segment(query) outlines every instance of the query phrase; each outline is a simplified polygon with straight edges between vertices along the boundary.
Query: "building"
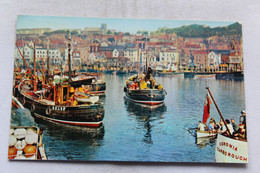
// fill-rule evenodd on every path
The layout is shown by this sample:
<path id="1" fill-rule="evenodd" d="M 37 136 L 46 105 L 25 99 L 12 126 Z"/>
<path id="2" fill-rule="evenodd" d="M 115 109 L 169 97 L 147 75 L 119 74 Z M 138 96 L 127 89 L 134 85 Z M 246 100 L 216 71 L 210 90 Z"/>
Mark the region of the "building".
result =
<path id="1" fill-rule="evenodd" d="M 216 54 L 215 52 L 211 51 L 208 55 L 208 66 L 210 67 L 214 67 L 215 68 L 219 67 L 219 66 L 221 63 L 221 54 Z"/>
<path id="2" fill-rule="evenodd" d="M 124 57 L 127 58 L 132 62 L 137 62 L 138 60 L 138 56 L 137 49 L 135 48 L 126 48 L 124 51 Z"/>
<path id="3" fill-rule="evenodd" d="M 173 64 L 177 66 L 179 65 L 179 53 L 177 51 L 169 50 L 167 51 L 163 51 L 159 53 L 159 62 L 170 64 Z"/>
<path id="4" fill-rule="evenodd" d="M 193 62 L 197 69 L 203 69 L 207 67 L 208 63 L 208 53 L 205 51 L 197 50 L 199 51 L 192 51 L 193 58 L 194 56 Z"/>
<path id="5" fill-rule="evenodd" d="M 230 54 L 228 63 L 229 65 L 229 69 L 238 70 L 238 69 L 241 70 L 242 65 L 243 67 L 242 62 L 243 64 L 242 59 L 242 57 L 240 53 L 239 52 L 235 52 Z"/>
<path id="6" fill-rule="evenodd" d="M 48 60 L 50 60 L 50 64 L 57 65 L 59 65 L 61 62 L 61 54 L 59 50 L 60 49 L 49 49 L 48 55 L 50 59 Z M 43 61 L 45 65 L 47 63 L 46 58 L 47 60 L 47 49 L 45 48 L 36 48 L 35 52 L 36 54 L 36 61 L 40 63 L 42 62 L 40 61 Z"/>

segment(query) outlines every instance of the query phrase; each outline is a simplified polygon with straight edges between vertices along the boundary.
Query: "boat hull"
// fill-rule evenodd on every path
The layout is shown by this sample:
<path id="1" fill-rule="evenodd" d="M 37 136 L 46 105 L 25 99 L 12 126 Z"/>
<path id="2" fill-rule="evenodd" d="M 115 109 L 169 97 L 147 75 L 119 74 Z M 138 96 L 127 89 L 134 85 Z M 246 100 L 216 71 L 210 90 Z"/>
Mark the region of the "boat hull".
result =
<path id="1" fill-rule="evenodd" d="M 202 131 L 196 130 L 196 134 L 197 138 L 203 138 L 212 137 L 216 137 L 218 133 L 213 132 L 209 131 Z"/>
<path id="2" fill-rule="evenodd" d="M 125 92 L 126 98 L 134 102 L 141 103 L 141 104 L 156 105 L 163 103 L 165 98 L 165 91 L 163 90 L 132 90 L 125 88 Z"/>
<path id="3" fill-rule="evenodd" d="M 217 138 L 216 146 L 215 151 L 215 156 L 216 162 L 225 163 L 248 163 L 248 143 L 245 141 L 238 140 L 227 137 L 223 135 L 219 134 Z"/>
<path id="4" fill-rule="evenodd" d="M 48 102 L 44 103 L 42 99 L 37 100 L 32 98 L 32 97 L 25 93 L 21 92 L 21 88 L 19 88 L 20 93 L 19 98 L 19 99 L 23 105 L 25 107 L 29 109 L 33 115 L 38 115 L 38 117 L 52 121 L 57 122 L 73 125 L 86 126 L 95 127 L 101 124 L 104 117 L 104 109 L 103 105 L 99 103 L 93 104 L 88 104 L 73 106 L 59 105 L 55 105 L 54 102 Z"/>
<path id="5" fill-rule="evenodd" d="M 196 74 L 194 77 L 194 79 L 212 79 L 216 78 L 216 74 Z"/>

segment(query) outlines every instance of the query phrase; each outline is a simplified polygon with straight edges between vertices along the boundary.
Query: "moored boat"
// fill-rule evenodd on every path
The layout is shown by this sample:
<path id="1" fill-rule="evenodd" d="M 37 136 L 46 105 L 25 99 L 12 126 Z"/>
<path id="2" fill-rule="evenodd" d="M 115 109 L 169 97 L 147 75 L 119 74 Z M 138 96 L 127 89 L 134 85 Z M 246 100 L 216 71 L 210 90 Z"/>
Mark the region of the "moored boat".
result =
<path id="1" fill-rule="evenodd" d="M 241 129 L 236 133 L 232 134 L 219 109 L 208 87 L 207 89 L 209 94 L 216 107 L 219 114 L 225 125 L 227 130 L 223 133 L 218 134 L 216 143 L 215 152 L 215 156 L 216 162 L 225 163 L 248 163 L 248 146 L 246 134 L 245 124 L 242 123 L 240 126 Z"/>
<path id="2" fill-rule="evenodd" d="M 67 82 L 63 82 L 56 84 L 51 89 L 47 88 L 44 88 L 40 90 L 35 91 L 30 87 L 33 85 L 33 81 L 29 80 L 25 80 L 20 83 L 18 88 L 20 95 L 20 99 L 23 105 L 29 109 L 30 109 L 31 113 L 38 117 L 52 121 L 73 125 L 97 127 L 101 124 L 104 117 L 104 106 L 100 103 L 89 104 L 85 103 L 81 103 L 75 100 L 74 101 L 74 97 L 75 93 L 71 91 L 76 89 Z"/>
<path id="3" fill-rule="evenodd" d="M 58 77 L 53 80 L 49 77 L 49 67 L 47 70 L 46 80 L 47 84 L 43 84 L 44 81 L 36 80 L 37 77 L 35 73 L 36 63 L 34 56 L 34 74 L 32 74 L 26 62 L 21 54 L 22 57 L 33 79 L 26 79 L 21 82 L 18 87 L 19 97 L 23 105 L 29 109 L 34 116 L 47 120 L 71 125 L 86 126 L 93 127 L 97 127 L 101 125 L 104 117 L 104 109 L 103 104 L 99 102 L 95 103 L 91 103 L 79 102 L 74 98 L 75 92 L 83 90 L 83 85 L 91 85 L 93 81 L 94 77 L 93 76 L 89 76 L 82 78 L 77 79 L 73 79 L 71 73 L 71 58 L 70 54 L 71 46 L 71 39 L 69 35 L 68 42 L 68 76 L 64 76 Z M 48 50 L 47 53 L 47 62 L 49 58 L 48 55 Z M 47 63 L 47 68 L 50 65 Z"/>
<path id="4" fill-rule="evenodd" d="M 151 105 L 157 105 L 163 103 L 165 98 L 166 92 L 163 88 L 161 84 L 157 84 L 156 81 L 151 74 L 152 74 L 152 69 L 148 70 L 146 76 L 145 74 L 137 75 L 139 74 L 129 77 L 124 88 L 124 93 L 125 91 L 126 98 L 134 102 Z"/>
<path id="5" fill-rule="evenodd" d="M 194 79 L 212 79 L 216 78 L 216 74 L 195 74 L 194 77 Z"/>

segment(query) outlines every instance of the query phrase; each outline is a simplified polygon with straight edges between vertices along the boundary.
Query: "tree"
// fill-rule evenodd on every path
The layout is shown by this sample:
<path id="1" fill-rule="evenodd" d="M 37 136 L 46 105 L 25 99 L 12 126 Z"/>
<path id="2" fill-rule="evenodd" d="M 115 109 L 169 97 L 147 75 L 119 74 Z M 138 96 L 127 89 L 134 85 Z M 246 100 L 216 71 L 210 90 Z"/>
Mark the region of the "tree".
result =
<path id="1" fill-rule="evenodd" d="M 113 34 L 112 33 L 109 29 L 106 34 L 109 35 Z"/>
<path id="2" fill-rule="evenodd" d="M 129 36 L 130 34 L 131 33 L 127 32 L 123 34 Z"/>
<path id="3" fill-rule="evenodd" d="M 71 33 L 71 35 L 78 35 L 79 34 L 77 30 L 73 30 Z"/>
<path id="4" fill-rule="evenodd" d="M 109 42 L 114 42 L 116 40 L 112 37 L 111 37 L 109 38 L 108 39 Z"/>

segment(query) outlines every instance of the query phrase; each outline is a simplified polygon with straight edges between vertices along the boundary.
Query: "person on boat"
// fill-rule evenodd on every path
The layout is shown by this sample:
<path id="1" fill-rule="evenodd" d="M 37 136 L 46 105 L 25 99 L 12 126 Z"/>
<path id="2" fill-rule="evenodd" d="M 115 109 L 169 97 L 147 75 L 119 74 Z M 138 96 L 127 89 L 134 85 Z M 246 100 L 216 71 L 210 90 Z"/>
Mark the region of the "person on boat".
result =
<path id="1" fill-rule="evenodd" d="M 145 81 L 146 81 L 150 80 L 152 72 L 152 71 L 151 67 L 148 67 L 147 72 L 145 77 Z"/>
<path id="2" fill-rule="evenodd" d="M 240 120 L 240 124 L 243 124 L 245 129 L 246 129 L 246 113 L 243 109 L 241 112 Z"/>
<path id="3" fill-rule="evenodd" d="M 216 126 L 216 122 L 214 118 L 213 117 L 209 120 L 212 121 L 213 121 L 214 127 Z"/>
<path id="4" fill-rule="evenodd" d="M 42 90 L 42 81 L 40 80 L 38 80 L 37 88 L 38 90 Z"/>
<path id="5" fill-rule="evenodd" d="M 223 121 L 220 121 L 219 124 L 220 125 L 219 132 L 219 133 L 223 134 L 222 133 L 226 132 L 227 128 L 226 130 L 226 126 L 225 126 Z M 222 119 L 221 118 L 221 120 L 222 120 Z"/>
<path id="6" fill-rule="evenodd" d="M 201 131 L 205 131 L 206 125 L 204 124 L 200 121 L 199 120 L 198 130 Z"/>
<path id="7" fill-rule="evenodd" d="M 234 133 L 235 133 L 239 130 L 239 126 L 236 124 L 234 119 L 231 119 L 232 127 L 233 125 Z"/>
<path id="8" fill-rule="evenodd" d="M 245 139 L 246 141 L 246 132 L 243 126 L 244 125 L 239 125 L 239 131 L 238 129 L 237 133 L 234 134 L 235 139 Z"/>
<path id="9" fill-rule="evenodd" d="M 233 135 L 234 131 L 233 127 L 228 119 L 225 120 L 225 121 L 227 125 L 228 130 L 229 128 L 230 135 Z"/>
<path id="10" fill-rule="evenodd" d="M 163 88 L 161 84 L 158 85 L 158 90 L 162 90 Z"/>
<path id="11" fill-rule="evenodd" d="M 210 122 L 208 126 L 208 130 L 211 131 L 215 130 L 214 129 L 214 123 L 211 119 Z"/>

